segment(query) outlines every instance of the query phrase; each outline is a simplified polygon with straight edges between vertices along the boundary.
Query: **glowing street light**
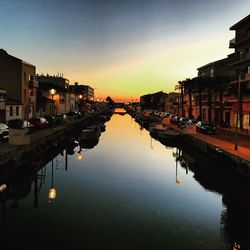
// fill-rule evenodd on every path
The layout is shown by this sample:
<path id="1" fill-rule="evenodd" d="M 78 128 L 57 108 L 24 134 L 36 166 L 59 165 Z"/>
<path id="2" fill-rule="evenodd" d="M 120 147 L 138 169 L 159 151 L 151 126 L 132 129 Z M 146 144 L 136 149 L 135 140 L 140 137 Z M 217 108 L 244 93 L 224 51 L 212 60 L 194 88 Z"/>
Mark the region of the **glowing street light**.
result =
<path id="1" fill-rule="evenodd" d="M 77 153 L 77 160 L 81 161 L 82 159 L 83 161 L 83 156 L 81 148 L 80 149 Z"/>
<path id="2" fill-rule="evenodd" d="M 53 179 L 54 181 L 54 175 L 53 162 L 53 158 L 52 160 L 52 171 L 51 175 L 52 177 L 51 181 L 52 181 L 50 190 L 49 191 L 48 197 L 49 199 L 49 203 L 50 203 L 54 200 L 55 200 L 57 196 L 57 192 L 54 186 Z"/>
<path id="3" fill-rule="evenodd" d="M 50 93 L 52 97 L 53 104 L 52 105 L 53 109 L 53 113 L 51 109 L 51 113 L 55 114 L 54 113 L 54 102 L 53 98 L 56 93 L 56 90 L 52 88 L 51 90 L 50 88 Z"/>

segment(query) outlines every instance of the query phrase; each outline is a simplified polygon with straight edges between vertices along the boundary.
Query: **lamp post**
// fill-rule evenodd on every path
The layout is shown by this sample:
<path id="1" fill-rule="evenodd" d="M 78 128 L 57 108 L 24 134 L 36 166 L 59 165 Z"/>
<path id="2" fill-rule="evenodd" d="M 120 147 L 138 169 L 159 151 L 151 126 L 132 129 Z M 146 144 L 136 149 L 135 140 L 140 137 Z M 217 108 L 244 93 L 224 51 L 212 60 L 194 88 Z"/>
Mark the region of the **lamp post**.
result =
<path id="1" fill-rule="evenodd" d="M 240 98 L 241 92 L 240 94 L 241 88 L 241 69 L 239 72 L 238 85 L 238 89 L 237 102 L 237 106 L 236 121 L 235 136 L 234 150 L 238 150 L 238 124 L 240 113 Z"/>
<path id="2" fill-rule="evenodd" d="M 50 88 L 50 93 L 52 97 L 52 106 L 51 115 L 54 114 L 54 102 L 53 98 L 56 93 L 56 90 L 52 88 L 51 90 Z M 52 110 L 53 110 L 53 111 L 52 112 Z"/>

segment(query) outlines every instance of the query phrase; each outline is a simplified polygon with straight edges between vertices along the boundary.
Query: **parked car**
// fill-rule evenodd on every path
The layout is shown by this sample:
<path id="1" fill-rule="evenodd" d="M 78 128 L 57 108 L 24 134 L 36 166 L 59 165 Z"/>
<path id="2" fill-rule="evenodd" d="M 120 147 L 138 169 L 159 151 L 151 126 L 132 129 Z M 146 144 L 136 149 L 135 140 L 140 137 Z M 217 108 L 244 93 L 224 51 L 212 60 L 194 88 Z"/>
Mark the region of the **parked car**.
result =
<path id="1" fill-rule="evenodd" d="M 180 117 L 177 124 L 179 126 L 177 127 L 184 128 L 182 127 L 186 126 L 186 124 L 189 124 L 189 119 L 185 117 Z"/>
<path id="2" fill-rule="evenodd" d="M 176 124 L 178 124 L 178 122 L 180 118 L 180 116 L 176 115 L 174 117 L 173 115 L 170 119 L 170 122 Z"/>
<path id="3" fill-rule="evenodd" d="M 43 117 L 33 117 L 35 118 L 31 118 L 29 121 L 34 127 L 36 129 L 43 129 L 48 127 L 49 125 L 48 121 Z"/>
<path id="4" fill-rule="evenodd" d="M 56 123 L 56 124 L 60 125 L 58 124 L 62 124 L 65 123 L 67 119 L 67 115 L 65 114 L 58 114 L 54 116 Z"/>
<path id="5" fill-rule="evenodd" d="M 215 126 L 209 122 L 207 121 L 199 121 L 198 123 L 197 121 L 196 127 L 196 131 L 199 132 L 209 134 L 215 134 L 216 130 Z"/>
<path id="6" fill-rule="evenodd" d="M 198 124 L 196 123 L 200 120 L 193 118 L 188 120 L 188 124 Z"/>
<path id="7" fill-rule="evenodd" d="M 32 132 L 35 130 L 34 125 L 29 122 L 30 121 L 24 120 L 22 124 L 22 128 L 27 128 L 30 134 Z"/>
<path id="8" fill-rule="evenodd" d="M 8 139 L 9 137 L 9 128 L 6 124 L 2 123 L 0 123 L 0 142 L 1 142 Z"/>
<path id="9" fill-rule="evenodd" d="M 81 113 L 79 112 L 73 111 L 71 111 L 66 114 L 69 119 L 80 119 L 81 117 Z"/>
<path id="10" fill-rule="evenodd" d="M 44 116 L 44 118 L 48 121 L 48 125 L 49 127 L 53 127 L 57 125 L 56 121 L 54 116 L 48 115 Z"/>

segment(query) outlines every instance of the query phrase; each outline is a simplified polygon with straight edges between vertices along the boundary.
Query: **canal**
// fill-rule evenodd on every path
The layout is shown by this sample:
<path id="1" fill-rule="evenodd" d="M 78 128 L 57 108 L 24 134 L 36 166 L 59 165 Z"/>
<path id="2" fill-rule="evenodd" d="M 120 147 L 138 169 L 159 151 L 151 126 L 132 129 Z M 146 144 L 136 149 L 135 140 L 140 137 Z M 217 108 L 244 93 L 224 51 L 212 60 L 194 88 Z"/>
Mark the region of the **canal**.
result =
<path id="1" fill-rule="evenodd" d="M 40 159 L 33 162 L 27 161 L 17 172 L 6 178 L 7 188 L 4 192 L 0 193 L 1 206 L 0 210 L 1 236 L 1 245 L 5 249 L 172 249 L 210 249 L 249 249 L 248 241 L 250 210 L 249 192 L 250 188 L 248 180 L 243 179 L 233 173 L 189 149 L 166 146 L 151 137 L 146 129 L 142 128 L 128 115 L 114 114 L 106 124 L 106 129 L 95 144 L 84 147 L 77 144 L 77 137 L 71 147 L 67 146 L 67 151 L 64 147 L 59 152 L 42 154 Z M 42 162 L 46 162 L 45 166 L 39 166 Z M 33 171 L 38 166 L 39 170 Z"/>

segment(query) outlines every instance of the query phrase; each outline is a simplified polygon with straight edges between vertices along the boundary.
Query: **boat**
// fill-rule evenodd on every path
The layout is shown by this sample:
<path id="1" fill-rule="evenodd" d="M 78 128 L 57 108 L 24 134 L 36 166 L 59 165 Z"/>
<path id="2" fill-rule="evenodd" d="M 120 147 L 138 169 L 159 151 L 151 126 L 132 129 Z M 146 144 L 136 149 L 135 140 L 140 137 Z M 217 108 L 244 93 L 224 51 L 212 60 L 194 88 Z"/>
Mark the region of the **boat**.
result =
<path id="1" fill-rule="evenodd" d="M 99 136 L 98 138 L 90 139 L 80 139 L 79 141 L 79 145 L 81 149 L 91 149 L 95 147 L 98 144 L 99 140 Z"/>
<path id="2" fill-rule="evenodd" d="M 89 126 L 87 128 L 83 129 L 80 135 L 80 139 L 95 139 L 99 137 L 101 133 L 100 130 L 100 126 L 98 125 L 93 125 Z"/>
<path id="3" fill-rule="evenodd" d="M 163 131 L 159 131 L 158 134 L 159 137 L 163 139 L 168 139 L 168 140 L 172 139 L 171 140 L 176 139 L 179 137 L 180 133 L 180 132 L 177 131 L 170 127 L 167 128 L 167 129 Z"/>
<path id="4" fill-rule="evenodd" d="M 158 135 L 159 132 L 163 132 L 167 130 L 169 127 L 158 123 L 151 123 L 149 126 L 149 130 L 151 134 L 156 135 Z"/>

